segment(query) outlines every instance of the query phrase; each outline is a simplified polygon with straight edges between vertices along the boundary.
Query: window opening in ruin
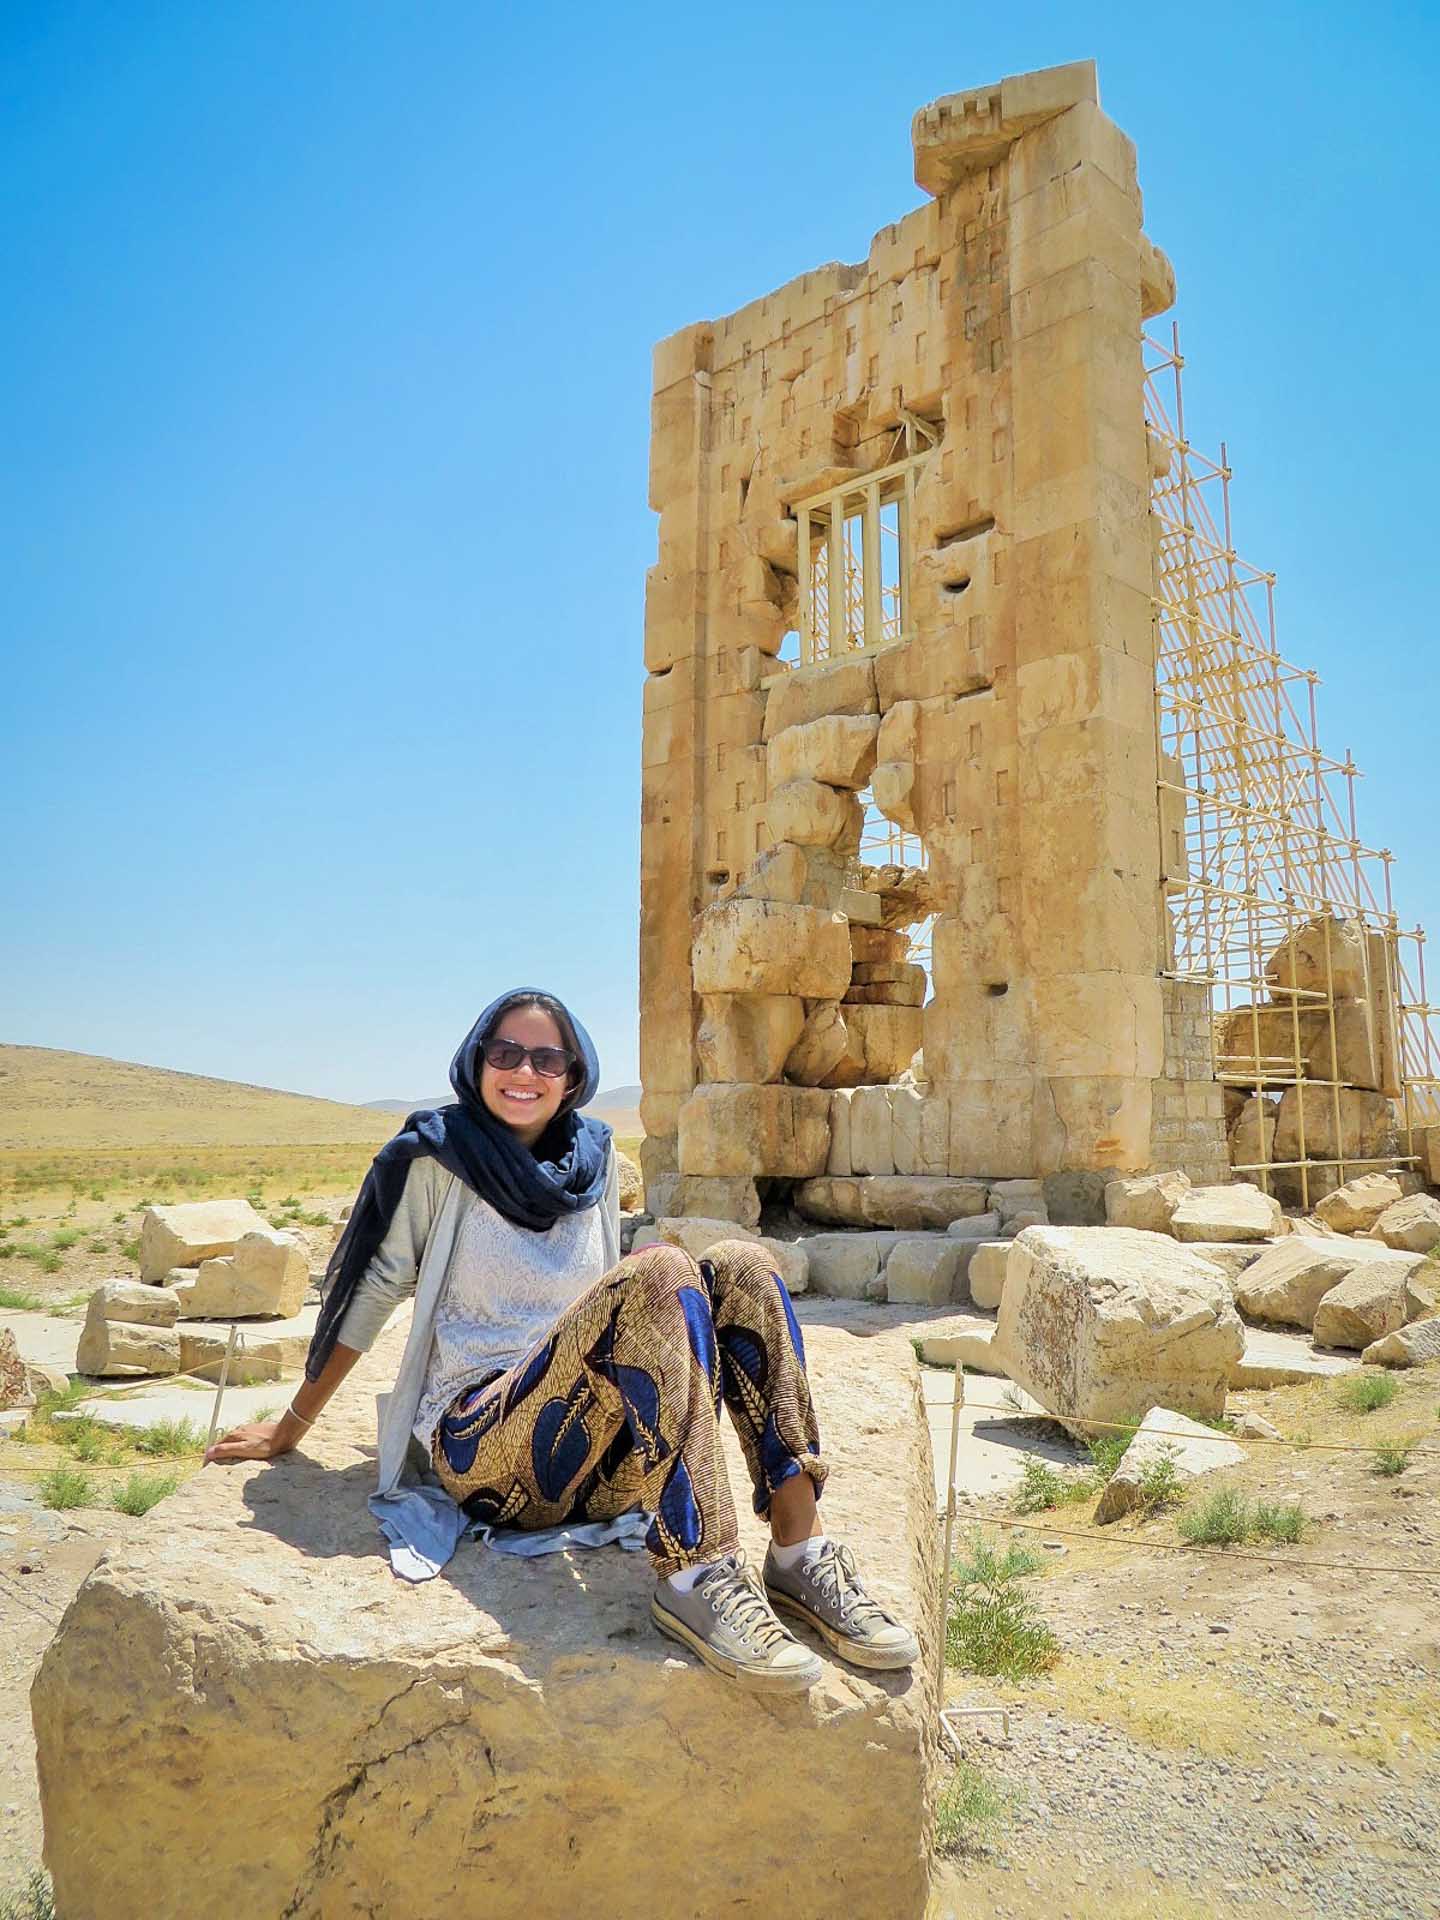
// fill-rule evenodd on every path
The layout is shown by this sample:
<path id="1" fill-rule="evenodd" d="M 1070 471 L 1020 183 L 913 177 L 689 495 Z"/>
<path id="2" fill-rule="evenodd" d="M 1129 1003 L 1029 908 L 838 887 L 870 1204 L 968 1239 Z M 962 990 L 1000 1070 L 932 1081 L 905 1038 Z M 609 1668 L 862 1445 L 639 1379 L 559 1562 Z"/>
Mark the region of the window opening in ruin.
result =
<path id="1" fill-rule="evenodd" d="M 920 835 L 901 826 L 881 812 L 875 803 L 872 790 L 867 786 L 857 796 L 864 810 L 861 842 L 854 866 L 873 868 L 889 867 L 922 871 L 928 869 L 928 854 Z M 931 944 L 934 913 L 925 913 L 906 928 L 908 936 L 907 963 L 922 966 L 926 975 L 925 1001 L 932 997 Z"/>
<path id="2" fill-rule="evenodd" d="M 896 642 L 908 636 L 909 604 L 908 574 L 913 494 L 918 471 L 928 456 L 929 448 L 793 506 L 798 529 L 799 647 L 802 665 Z"/>
<path id="3" fill-rule="evenodd" d="M 1286 662 L 1277 649 L 1273 575 L 1240 559 L 1232 541 L 1229 458 L 1209 459 L 1187 440 L 1178 328 L 1167 346 L 1146 336 L 1146 416 L 1151 445 L 1151 505 L 1157 558 L 1159 822 L 1167 914 L 1167 1077 L 1211 1073 L 1224 1087 L 1232 1169 L 1290 1203 L 1307 1206 L 1357 1173 L 1417 1161 L 1419 1128 L 1440 1123 L 1440 1036 L 1427 997 L 1423 930 L 1401 928 L 1392 899 L 1391 854 L 1360 842 L 1355 801 L 1356 765 L 1322 750 L 1317 723 L 1317 674 Z"/>

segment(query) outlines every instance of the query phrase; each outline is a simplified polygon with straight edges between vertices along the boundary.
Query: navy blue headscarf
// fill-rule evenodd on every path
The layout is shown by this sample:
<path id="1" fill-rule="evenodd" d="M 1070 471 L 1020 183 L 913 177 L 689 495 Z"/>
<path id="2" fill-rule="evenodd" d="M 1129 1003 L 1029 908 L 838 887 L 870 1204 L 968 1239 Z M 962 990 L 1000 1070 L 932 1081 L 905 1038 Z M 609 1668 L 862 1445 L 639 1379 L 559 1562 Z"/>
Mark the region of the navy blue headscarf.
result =
<path id="1" fill-rule="evenodd" d="M 360 1280 L 386 1234 L 400 1200 L 411 1163 L 420 1156 L 432 1156 L 512 1223 L 540 1233 L 565 1215 L 591 1209 L 603 1199 L 607 1179 L 611 1128 L 578 1112 L 599 1088 L 599 1065 L 594 1045 L 584 1027 L 565 1009 L 580 1055 L 582 1078 L 532 1150 L 485 1107 L 479 1091 L 482 1044 L 509 1008 L 544 996 L 534 989 L 517 989 L 502 995 L 483 1011 L 453 1057 L 449 1076 L 458 1103 L 409 1114 L 402 1129 L 380 1150 L 364 1180 L 344 1232 L 328 1262 L 322 1289 L 322 1306 L 306 1362 L 307 1378 L 317 1378 L 335 1345 L 339 1327 Z"/>

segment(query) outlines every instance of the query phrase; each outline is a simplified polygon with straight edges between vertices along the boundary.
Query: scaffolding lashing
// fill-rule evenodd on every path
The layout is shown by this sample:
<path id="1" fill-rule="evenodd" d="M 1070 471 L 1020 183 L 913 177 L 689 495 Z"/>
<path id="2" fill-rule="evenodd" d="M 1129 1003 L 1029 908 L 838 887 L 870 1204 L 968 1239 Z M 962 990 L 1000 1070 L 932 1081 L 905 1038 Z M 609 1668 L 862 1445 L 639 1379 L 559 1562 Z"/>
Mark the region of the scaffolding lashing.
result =
<path id="1" fill-rule="evenodd" d="M 1203 990 L 1208 1000 L 1212 1073 L 1225 1086 L 1233 1170 L 1304 1208 L 1357 1172 L 1406 1163 L 1426 1173 L 1424 1128 L 1440 1121 L 1440 1045 L 1426 991 L 1424 931 L 1401 929 L 1393 903 L 1390 852 L 1365 846 L 1358 835 L 1353 758 L 1328 755 L 1318 739 L 1316 674 L 1282 658 L 1276 641 L 1275 578 L 1236 554 L 1231 523 L 1231 473 L 1224 445 L 1217 462 L 1190 445 L 1186 432 L 1179 333 L 1166 344 L 1145 336 L 1145 405 L 1150 444 L 1157 642 L 1157 731 L 1162 869 L 1168 909 L 1166 975 Z"/>

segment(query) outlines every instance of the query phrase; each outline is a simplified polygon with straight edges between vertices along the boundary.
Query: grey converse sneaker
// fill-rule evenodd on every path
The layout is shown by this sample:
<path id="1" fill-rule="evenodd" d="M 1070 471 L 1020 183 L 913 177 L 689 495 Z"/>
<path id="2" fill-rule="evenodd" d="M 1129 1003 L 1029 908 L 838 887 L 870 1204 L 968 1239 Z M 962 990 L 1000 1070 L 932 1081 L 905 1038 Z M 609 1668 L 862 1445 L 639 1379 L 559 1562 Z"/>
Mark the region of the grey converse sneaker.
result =
<path id="1" fill-rule="evenodd" d="M 740 1549 L 713 1565 L 686 1593 L 661 1580 L 651 1601 L 651 1615 L 662 1632 L 691 1650 L 709 1667 L 756 1691 L 785 1692 L 805 1690 L 821 1677 L 821 1662 L 776 1619 L 755 1572 L 747 1566 Z"/>
<path id="2" fill-rule="evenodd" d="M 850 1549 L 828 1540 L 817 1557 L 786 1571 L 768 1551 L 764 1568 L 764 1585 L 775 1607 L 810 1624 L 844 1660 L 869 1669 L 892 1670 L 908 1667 L 919 1658 L 919 1645 L 913 1633 L 895 1620 L 864 1591 Z"/>

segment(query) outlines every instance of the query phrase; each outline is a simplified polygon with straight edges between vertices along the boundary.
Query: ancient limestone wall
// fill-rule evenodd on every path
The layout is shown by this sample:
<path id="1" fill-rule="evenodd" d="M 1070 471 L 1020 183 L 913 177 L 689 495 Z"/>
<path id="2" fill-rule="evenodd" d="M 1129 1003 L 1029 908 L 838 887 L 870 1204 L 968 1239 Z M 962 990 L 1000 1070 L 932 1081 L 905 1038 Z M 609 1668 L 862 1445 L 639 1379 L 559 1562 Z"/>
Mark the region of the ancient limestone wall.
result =
<path id="1" fill-rule="evenodd" d="M 822 1174 L 832 1155 L 831 1090 L 897 1082 L 909 1172 L 1006 1176 L 1151 1165 L 1156 1097 L 1184 1084 L 1165 1061 L 1163 932 L 1154 714 L 1153 570 L 1140 342 L 1142 316 L 1170 304 L 1169 267 L 1144 235 L 1133 145 L 1100 111 L 1093 66 L 1082 62 L 938 100 L 914 118 L 915 168 L 928 202 L 876 236 L 864 262 L 823 266 L 729 316 L 671 336 L 655 352 L 651 501 L 660 514 L 658 561 L 647 584 L 642 812 L 641 1059 L 647 1183 L 663 1205 L 715 1211 L 716 1182 Z M 911 456 L 905 604 L 885 643 L 800 668 L 777 659 L 811 580 L 792 508 Z M 923 840 L 927 873 L 852 889 L 865 789 L 884 814 Z M 897 934 L 932 911 L 932 998 L 926 1006 Z"/>

